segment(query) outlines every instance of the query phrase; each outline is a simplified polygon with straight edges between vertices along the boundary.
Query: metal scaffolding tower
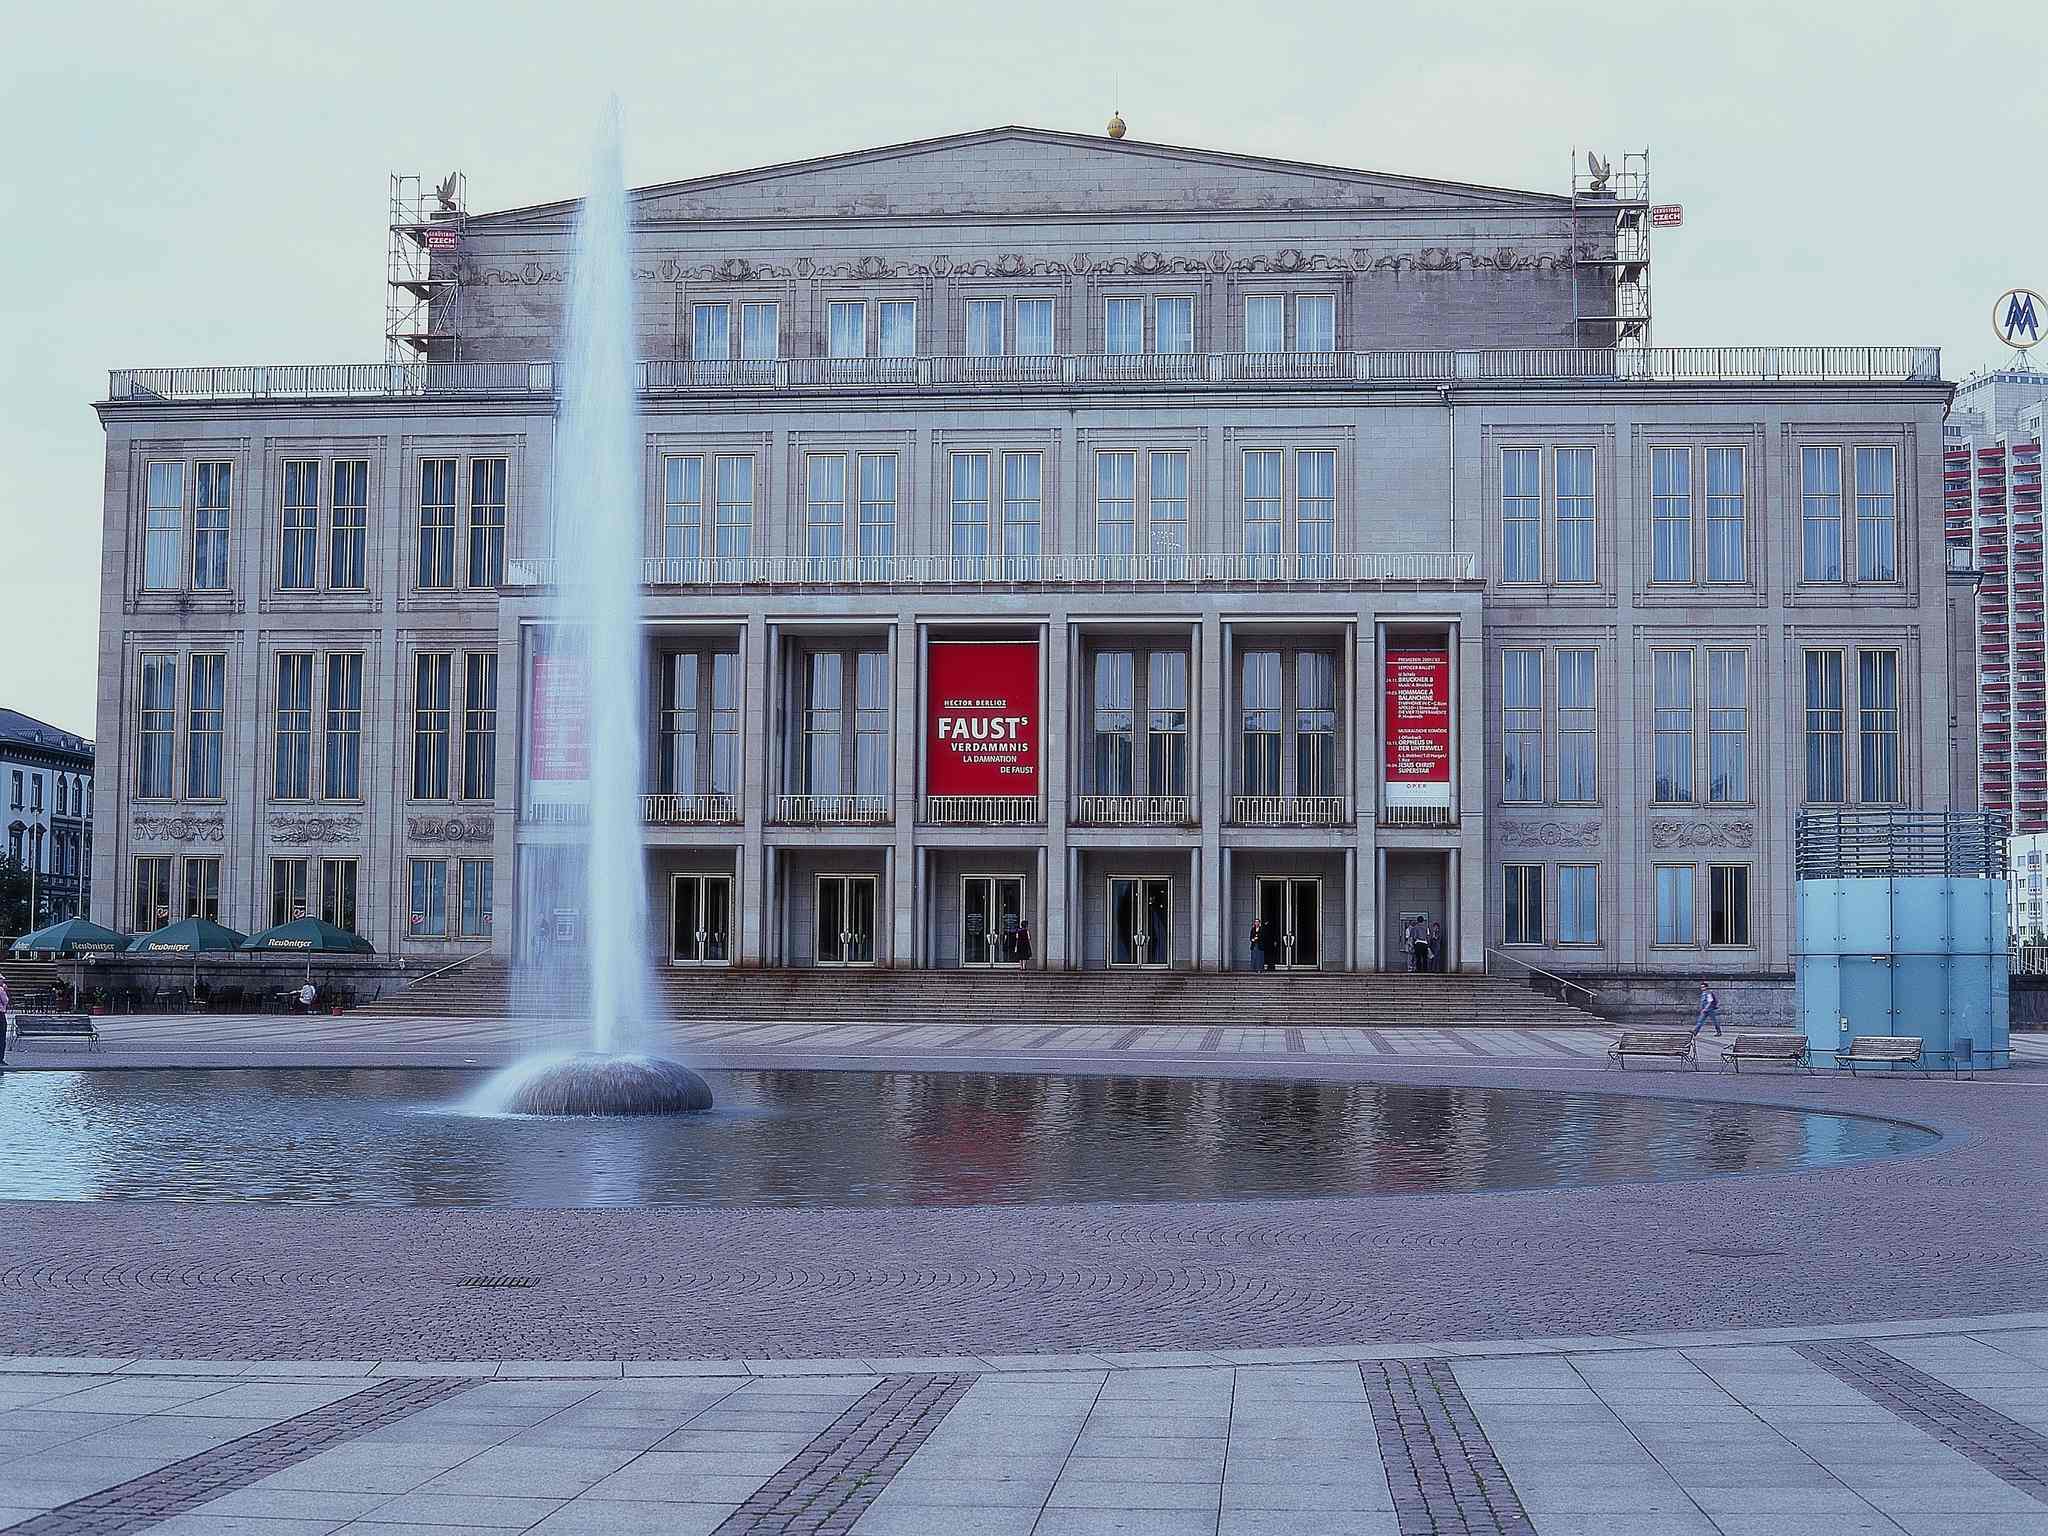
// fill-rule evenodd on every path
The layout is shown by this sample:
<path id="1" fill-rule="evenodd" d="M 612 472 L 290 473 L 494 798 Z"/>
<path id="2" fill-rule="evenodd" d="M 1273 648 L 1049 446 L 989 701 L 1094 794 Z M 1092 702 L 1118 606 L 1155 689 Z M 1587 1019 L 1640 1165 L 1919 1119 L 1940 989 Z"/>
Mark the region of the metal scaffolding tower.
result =
<path id="1" fill-rule="evenodd" d="M 1578 345 L 1599 348 L 1646 347 L 1650 344 L 1650 190 L 1648 150 L 1624 154 L 1619 168 L 1593 154 L 1574 151 L 1572 177 L 1573 239 L 1573 298 Z"/>
<path id="2" fill-rule="evenodd" d="M 386 361 L 394 365 L 418 361 L 456 361 L 459 285 L 451 274 L 466 220 L 466 179 L 458 170 L 432 186 L 417 174 L 390 175 L 390 218 L 387 258 Z"/>

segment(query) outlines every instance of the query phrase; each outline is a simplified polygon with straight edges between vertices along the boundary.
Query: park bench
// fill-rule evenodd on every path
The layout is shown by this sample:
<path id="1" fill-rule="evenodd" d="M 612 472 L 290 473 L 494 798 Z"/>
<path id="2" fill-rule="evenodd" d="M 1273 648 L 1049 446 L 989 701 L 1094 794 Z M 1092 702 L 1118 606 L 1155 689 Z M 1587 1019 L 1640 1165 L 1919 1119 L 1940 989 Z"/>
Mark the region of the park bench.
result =
<path id="1" fill-rule="evenodd" d="M 1812 1070 L 1807 1037 L 1800 1032 L 1758 1032 L 1754 1033 L 1738 1033 L 1730 1044 L 1722 1049 L 1721 1057 L 1728 1070 L 1739 1072 L 1743 1061 L 1773 1062 Z"/>
<path id="2" fill-rule="evenodd" d="M 18 1013 L 13 1018 L 13 1032 L 16 1040 L 47 1039 L 84 1039 L 95 1049 L 100 1045 L 97 1030 L 89 1015 L 70 1013 Z"/>
<path id="3" fill-rule="evenodd" d="M 1913 1066 L 1922 1068 L 1923 1043 L 1919 1037 L 1885 1035 L 1855 1036 L 1846 1050 L 1836 1050 L 1833 1054 L 1838 1068 L 1846 1067 L 1854 1075 L 1859 1065 Z"/>
<path id="4" fill-rule="evenodd" d="M 1688 1030 L 1624 1031 L 1609 1048 L 1607 1054 L 1610 1061 L 1626 1069 L 1626 1061 L 1630 1056 L 1662 1057 L 1678 1061 L 1688 1066 L 1697 1067 L 1694 1051 L 1694 1038 Z"/>

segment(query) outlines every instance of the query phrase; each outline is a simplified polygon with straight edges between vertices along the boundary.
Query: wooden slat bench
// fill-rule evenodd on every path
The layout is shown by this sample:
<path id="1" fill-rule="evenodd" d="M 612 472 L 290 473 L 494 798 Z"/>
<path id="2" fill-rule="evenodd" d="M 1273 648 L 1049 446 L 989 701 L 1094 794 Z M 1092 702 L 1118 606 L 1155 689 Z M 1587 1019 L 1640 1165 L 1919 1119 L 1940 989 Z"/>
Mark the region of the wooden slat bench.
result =
<path id="1" fill-rule="evenodd" d="M 1695 1041 L 1692 1033 L 1684 1030 L 1624 1031 L 1607 1051 L 1609 1060 L 1625 1069 L 1627 1059 L 1632 1056 L 1661 1057 L 1677 1061 L 1686 1066 L 1698 1067 L 1694 1052 Z"/>
<path id="2" fill-rule="evenodd" d="M 1739 1072 L 1743 1061 L 1770 1062 L 1812 1070 L 1807 1037 L 1800 1032 L 1758 1032 L 1754 1033 L 1738 1033 L 1730 1044 L 1722 1049 L 1721 1058 L 1728 1070 Z"/>
<path id="3" fill-rule="evenodd" d="M 99 1048 L 99 1036 L 90 1015 L 59 1013 L 18 1013 L 13 1016 L 13 1034 L 17 1040 L 46 1039 L 83 1039 L 94 1049 Z"/>
<path id="4" fill-rule="evenodd" d="M 1854 1076 L 1859 1065 L 1909 1066 L 1925 1069 L 1922 1063 L 1923 1041 L 1917 1037 L 1886 1035 L 1854 1036 L 1848 1049 L 1833 1052 L 1838 1068 L 1846 1067 Z"/>

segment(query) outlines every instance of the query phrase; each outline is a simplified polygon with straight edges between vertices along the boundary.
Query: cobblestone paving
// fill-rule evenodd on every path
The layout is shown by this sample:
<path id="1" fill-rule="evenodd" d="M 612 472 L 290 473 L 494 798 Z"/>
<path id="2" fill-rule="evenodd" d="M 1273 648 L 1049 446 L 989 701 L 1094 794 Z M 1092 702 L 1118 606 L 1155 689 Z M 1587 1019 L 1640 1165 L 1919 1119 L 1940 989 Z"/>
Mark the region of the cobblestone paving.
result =
<path id="1" fill-rule="evenodd" d="M 1361 1372 L 1377 1429 L 1401 1536 L 1528 1536 L 1535 1530 L 1445 1359 L 1362 1363 Z"/>

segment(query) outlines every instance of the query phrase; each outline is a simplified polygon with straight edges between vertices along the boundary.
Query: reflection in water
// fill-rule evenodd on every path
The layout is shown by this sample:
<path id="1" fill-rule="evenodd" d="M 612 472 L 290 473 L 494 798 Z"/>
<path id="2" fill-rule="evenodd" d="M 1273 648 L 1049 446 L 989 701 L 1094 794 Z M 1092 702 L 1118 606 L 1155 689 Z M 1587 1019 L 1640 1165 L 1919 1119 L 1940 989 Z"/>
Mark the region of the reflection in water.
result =
<path id="1" fill-rule="evenodd" d="M 1556 1187 L 1830 1165 L 1925 1146 L 1932 1133 L 1870 1119 L 1752 1106 L 1499 1089 L 1180 1078 L 778 1071 L 713 1074 L 719 1107 L 699 1117 L 570 1121 L 463 1115 L 455 1110 L 478 1075 L 428 1071 L 23 1072 L 0 1076 L 0 1198 L 296 1202 L 404 1206 L 623 1206 L 657 1204 L 881 1206 L 1383 1194 Z"/>

